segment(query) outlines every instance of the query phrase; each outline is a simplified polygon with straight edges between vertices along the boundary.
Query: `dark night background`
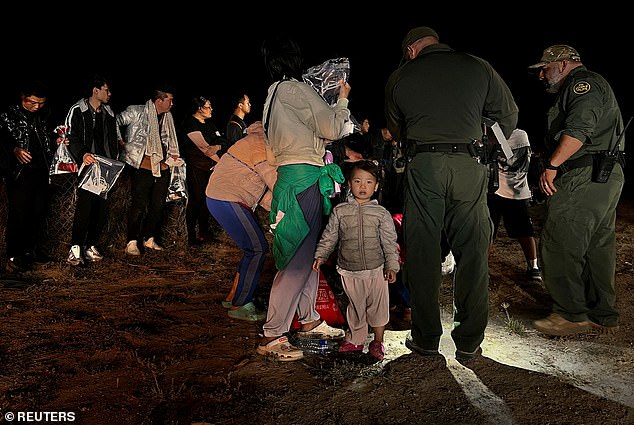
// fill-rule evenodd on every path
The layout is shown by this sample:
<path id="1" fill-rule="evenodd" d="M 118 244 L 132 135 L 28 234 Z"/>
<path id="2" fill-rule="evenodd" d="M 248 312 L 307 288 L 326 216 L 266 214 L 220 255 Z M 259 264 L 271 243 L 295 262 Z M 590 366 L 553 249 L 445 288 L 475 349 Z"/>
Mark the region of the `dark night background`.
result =
<path id="1" fill-rule="evenodd" d="M 189 98 L 200 93 L 211 99 L 214 110 L 212 119 L 222 131 L 231 113 L 230 96 L 236 92 L 246 92 L 251 98 L 253 111 L 246 118 L 247 124 L 261 118 L 262 107 L 270 81 L 260 54 L 261 42 L 271 33 L 287 33 L 296 38 L 302 47 L 306 68 L 331 58 L 348 57 L 350 61 L 350 108 L 354 116 L 368 115 L 376 128 L 383 125 L 383 91 L 388 75 L 399 65 L 401 40 L 411 27 L 426 25 L 434 28 L 444 43 L 488 60 L 507 82 L 520 109 L 519 127 L 527 130 L 534 150 L 540 150 L 545 112 L 550 98 L 535 77 L 527 72 L 527 66 L 538 61 L 544 48 L 554 44 L 570 44 L 578 50 L 585 66 L 605 76 L 615 92 L 625 121 L 634 114 L 634 103 L 627 63 L 631 51 L 628 19 L 623 11 L 604 2 L 601 10 L 586 10 L 574 5 L 559 10 L 536 3 L 499 9 L 487 4 L 437 6 L 435 10 L 412 3 L 385 2 L 378 7 L 338 4 L 276 5 L 270 2 L 267 7 L 237 3 L 223 6 L 215 3 L 159 4 L 136 4 L 137 13 L 109 4 L 86 3 L 92 10 L 61 11 L 50 6 L 18 5 L 22 10 L 4 14 L 0 28 L 3 57 L 3 73 L 0 98 L 2 108 L 16 101 L 16 91 L 24 79 L 37 78 L 45 81 L 51 89 L 48 104 L 55 118 L 61 122 L 69 106 L 82 96 L 83 81 L 94 72 L 102 73 L 113 80 L 111 105 L 116 113 L 130 104 L 143 104 L 149 97 L 150 90 L 155 83 L 166 82 L 176 87 L 174 114 L 177 118 L 189 112 Z M 627 167 L 624 197 L 633 196 L 631 166 Z M 630 127 L 626 139 L 634 141 L 634 129 Z M 629 145 L 626 150 L 629 162 L 633 164 Z"/>

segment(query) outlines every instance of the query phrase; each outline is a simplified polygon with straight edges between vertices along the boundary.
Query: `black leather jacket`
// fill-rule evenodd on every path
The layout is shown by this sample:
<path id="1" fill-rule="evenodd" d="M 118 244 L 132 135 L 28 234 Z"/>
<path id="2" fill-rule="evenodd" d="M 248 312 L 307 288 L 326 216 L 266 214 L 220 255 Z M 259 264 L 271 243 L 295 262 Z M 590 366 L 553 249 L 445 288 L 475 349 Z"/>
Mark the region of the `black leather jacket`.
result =
<path id="1" fill-rule="evenodd" d="M 49 115 L 46 109 L 42 109 L 34 113 L 29 112 L 19 105 L 10 106 L 5 112 L 0 114 L 0 173 L 7 175 L 15 175 L 22 167 L 12 151 L 17 147 L 24 149 L 32 153 L 40 153 L 27 166 L 40 168 L 44 167 L 49 168 L 53 154 L 51 140 L 52 132 L 47 122 Z"/>

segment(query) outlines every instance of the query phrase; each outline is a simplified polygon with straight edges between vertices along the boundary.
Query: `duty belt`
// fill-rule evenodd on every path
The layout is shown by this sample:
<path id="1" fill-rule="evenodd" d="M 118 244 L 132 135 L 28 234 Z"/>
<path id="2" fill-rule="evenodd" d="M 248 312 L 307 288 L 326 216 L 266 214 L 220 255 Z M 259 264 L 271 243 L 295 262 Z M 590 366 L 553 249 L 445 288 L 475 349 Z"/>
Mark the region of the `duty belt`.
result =
<path id="1" fill-rule="evenodd" d="M 598 151 L 596 152 L 588 153 L 581 156 L 572 160 L 568 160 L 559 166 L 560 174 L 564 174 L 576 168 L 589 167 L 593 166 L 594 162 L 594 156 L 599 155 L 603 153 L 603 151 Z M 623 155 L 620 151 L 616 161 L 623 167 L 625 166 L 625 160 Z"/>
<path id="2" fill-rule="evenodd" d="M 430 152 L 451 153 L 466 153 L 471 155 L 473 154 L 472 150 L 473 150 L 470 143 L 440 143 L 436 144 L 426 143 L 417 143 L 415 149 L 416 153 Z"/>
<path id="3" fill-rule="evenodd" d="M 559 168 L 562 174 L 577 168 L 588 167 L 593 165 L 593 154 L 586 154 L 573 160 L 568 160 L 561 164 Z"/>

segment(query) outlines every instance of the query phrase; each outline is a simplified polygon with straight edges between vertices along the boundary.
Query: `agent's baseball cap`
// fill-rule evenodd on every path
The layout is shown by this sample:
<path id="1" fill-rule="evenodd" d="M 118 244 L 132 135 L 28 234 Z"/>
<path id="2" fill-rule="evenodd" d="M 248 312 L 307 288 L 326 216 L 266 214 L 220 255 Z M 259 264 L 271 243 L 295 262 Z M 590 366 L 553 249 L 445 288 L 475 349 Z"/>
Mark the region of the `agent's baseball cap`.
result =
<path id="1" fill-rule="evenodd" d="M 539 62 L 528 67 L 530 69 L 535 69 L 540 68 L 549 63 L 566 59 L 579 62 L 580 60 L 580 56 L 578 52 L 573 47 L 566 45 L 560 44 L 562 45 L 554 45 L 549 47 L 544 50 L 541 58 Z"/>
<path id="2" fill-rule="evenodd" d="M 422 27 L 417 27 L 410 30 L 405 37 L 402 42 L 402 51 L 405 58 L 407 54 L 407 47 L 412 44 L 418 40 L 427 36 L 432 36 L 438 39 L 439 37 L 436 31 L 430 27 L 424 26 L 420 26 Z"/>

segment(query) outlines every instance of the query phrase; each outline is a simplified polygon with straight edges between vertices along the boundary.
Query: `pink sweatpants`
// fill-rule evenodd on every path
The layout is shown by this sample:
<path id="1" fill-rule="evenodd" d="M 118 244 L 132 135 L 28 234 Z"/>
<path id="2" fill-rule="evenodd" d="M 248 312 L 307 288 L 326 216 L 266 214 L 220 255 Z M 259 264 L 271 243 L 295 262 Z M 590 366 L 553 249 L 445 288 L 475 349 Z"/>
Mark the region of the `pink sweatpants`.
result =
<path id="1" fill-rule="evenodd" d="M 349 331 L 346 340 L 356 345 L 363 345 L 368 336 L 368 326 L 373 327 L 385 326 L 389 320 L 389 298 L 388 283 L 383 274 L 383 265 L 373 270 L 349 271 L 337 268 L 337 272 L 341 275 L 343 287 L 349 299 L 349 303 L 346 312 Z"/>

